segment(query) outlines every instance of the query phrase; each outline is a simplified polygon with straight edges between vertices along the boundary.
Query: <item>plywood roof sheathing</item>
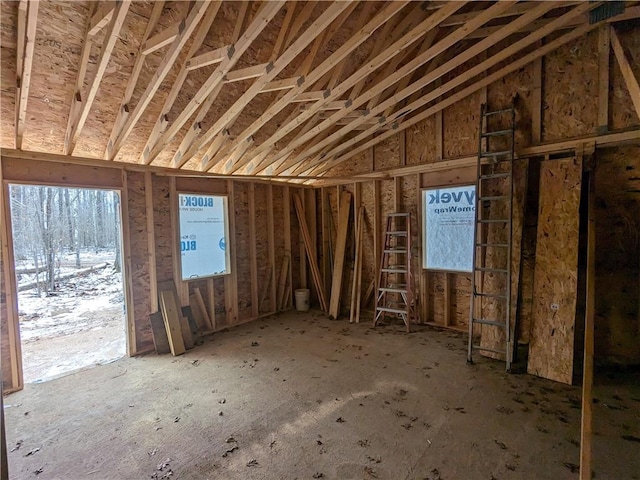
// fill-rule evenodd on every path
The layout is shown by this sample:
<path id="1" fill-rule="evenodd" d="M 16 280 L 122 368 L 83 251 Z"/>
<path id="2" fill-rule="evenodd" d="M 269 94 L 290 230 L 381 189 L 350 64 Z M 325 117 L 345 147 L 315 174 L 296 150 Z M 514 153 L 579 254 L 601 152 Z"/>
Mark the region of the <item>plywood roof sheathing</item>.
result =
<path id="1" fill-rule="evenodd" d="M 265 2 L 250 24 L 245 32 L 233 46 L 231 56 L 224 59 L 192 98 L 175 120 L 160 137 L 150 151 L 145 149 L 143 153 L 143 163 L 150 164 L 160 152 L 177 134 L 182 127 L 196 111 L 211 92 L 223 81 L 224 77 L 233 67 L 242 55 L 284 5 L 284 1 Z"/>
<path id="2" fill-rule="evenodd" d="M 81 91 L 86 70 L 86 64 L 80 66 L 77 85 L 79 88 L 76 93 L 72 102 L 72 106 L 66 133 L 64 146 L 65 154 L 70 155 L 73 153 L 79 136 L 89 114 L 91 106 L 97 94 L 100 83 L 104 75 L 119 33 L 131 4 L 131 0 L 124 0 L 117 3 L 107 30 L 97 64 L 97 67 L 89 83 L 89 87 L 85 96 L 83 97 Z M 89 38 L 84 40 L 89 44 Z M 87 57 L 88 62 L 88 52 Z"/>
<path id="3" fill-rule="evenodd" d="M 239 139 L 246 138 L 254 134 L 278 113 L 296 98 L 344 59 L 368 38 L 381 26 L 402 9 L 407 2 L 392 2 L 386 6 L 364 27 L 357 32 L 337 50 L 306 76 L 303 82 L 290 90 L 269 108 L 238 136 Z M 262 148 L 258 147 L 260 151 L 252 150 L 252 155 L 256 156 L 268 150 L 272 145 Z M 240 162 L 235 168 L 240 168 L 244 162 Z M 321 98 L 324 96 L 324 92 L 320 92 Z M 247 164 L 251 159 L 245 159 Z"/>
<path id="4" fill-rule="evenodd" d="M 175 38 L 169 49 L 158 66 L 150 82 L 141 96 L 134 110 L 129 116 L 123 127 L 121 132 L 111 149 L 108 148 L 105 155 L 109 160 L 113 160 L 129 135 L 139 120 L 177 59 L 180 52 L 196 28 L 208 7 L 208 3 L 204 2 L 194 4 L 186 19 L 180 23 L 179 33 Z"/>
<path id="5" fill-rule="evenodd" d="M 145 55 L 143 51 L 146 40 L 152 33 L 155 28 L 164 8 L 164 1 L 157 1 L 154 6 L 145 31 L 131 74 L 128 80 L 127 87 L 121 104 L 108 142 L 107 146 L 113 145 L 120 134 L 129 115 L 131 107 L 130 103 L 145 61 Z"/>
<path id="6" fill-rule="evenodd" d="M 210 141 L 232 121 L 260 92 L 264 86 L 271 81 L 319 35 L 350 5 L 345 2 L 335 2 L 325 8 L 323 12 L 285 51 L 280 57 L 270 64 L 270 68 L 266 69 L 264 74 L 257 79 L 246 91 L 196 143 L 190 150 L 194 153 L 206 143 Z M 187 153 L 185 160 L 189 159 L 191 155 Z"/>

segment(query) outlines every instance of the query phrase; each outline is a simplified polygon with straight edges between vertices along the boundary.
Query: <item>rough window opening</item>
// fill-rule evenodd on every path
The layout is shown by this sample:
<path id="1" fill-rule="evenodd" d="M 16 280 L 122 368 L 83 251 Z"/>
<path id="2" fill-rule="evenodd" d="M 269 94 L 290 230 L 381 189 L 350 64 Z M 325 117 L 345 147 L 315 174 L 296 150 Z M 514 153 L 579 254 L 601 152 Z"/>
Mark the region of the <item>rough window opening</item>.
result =
<path id="1" fill-rule="evenodd" d="M 126 354 L 126 318 L 124 304 L 121 244 L 120 198 L 118 192 L 105 190 L 67 188 L 46 186 L 10 185 L 10 198 L 14 253 L 18 292 L 18 306 L 24 382 L 35 383 L 50 380 L 88 367 L 115 361 Z"/>

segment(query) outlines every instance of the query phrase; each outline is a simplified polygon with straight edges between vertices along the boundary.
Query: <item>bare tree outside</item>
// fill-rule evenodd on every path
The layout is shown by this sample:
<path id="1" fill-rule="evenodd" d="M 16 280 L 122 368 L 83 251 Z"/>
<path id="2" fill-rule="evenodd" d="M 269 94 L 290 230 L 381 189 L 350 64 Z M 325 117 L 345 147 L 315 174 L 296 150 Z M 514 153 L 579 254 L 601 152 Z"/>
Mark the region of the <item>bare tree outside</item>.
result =
<path id="1" fill-rule="evenodd" d="M 20 323 L 25 381 L 36 381 L 57 376 L 65 370 L 72 371 L 92 364 L 103 363 L 123 356 L 126 347 L 120 241 L 120 198 L 116 191 L 44 186 L 10 185 L 10 200 L 15 262 L 18 290 Z"/>

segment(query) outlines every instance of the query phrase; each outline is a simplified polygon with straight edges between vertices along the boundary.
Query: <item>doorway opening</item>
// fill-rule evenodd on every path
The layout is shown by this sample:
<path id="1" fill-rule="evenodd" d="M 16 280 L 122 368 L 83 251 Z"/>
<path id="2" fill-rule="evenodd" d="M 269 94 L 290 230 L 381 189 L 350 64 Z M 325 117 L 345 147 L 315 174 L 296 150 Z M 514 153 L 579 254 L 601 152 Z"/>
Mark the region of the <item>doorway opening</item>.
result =
<path id="1" fill-rule="evenodd" d="M 93 366 L 117 360 L 126 355 L 127 337 L 122 254 L 120 197 L 118 191 L 106 190 L 12 184 L 9 191 L 14 253 L 18 295 L 18 307 L 24 383 L 37 383 L 49 380 Z"/>

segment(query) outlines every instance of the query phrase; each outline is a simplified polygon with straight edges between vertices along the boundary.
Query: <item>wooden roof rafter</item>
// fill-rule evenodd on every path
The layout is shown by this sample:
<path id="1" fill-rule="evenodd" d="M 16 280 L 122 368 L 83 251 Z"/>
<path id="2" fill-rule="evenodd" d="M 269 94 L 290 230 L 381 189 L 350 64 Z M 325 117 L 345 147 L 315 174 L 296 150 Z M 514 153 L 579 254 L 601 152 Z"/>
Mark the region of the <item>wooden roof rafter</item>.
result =
<path id="1" fill-rule="evenodd" d="M 72 102 L 64 143 L 64 152 L 67 156 L 72 154 L 90 111 L 91 106 L 97 94 L 99 86 L 106 70 L 112 52 L 132 0 L 122 0 L 115 5 L 105 36 L 96 69 L 89 83 L 89 87 L 85 96 L 81 95 L 91 48 L 91 18 L 83 47 L 74 96 Z"/>
<path id="2" fill-rule="evenodd" d="M 362 123 L 369 117 L 377 115 L 383 115 L 389 109 L 410 95 L 419 91 L 434 82 L 439 78 L 466 62 L 517 31 L 520 27 L 545 14 L 555 6 L 550 2 L 545 2 L 539 4 L 510 23 L 497 32 L 477 43 L 433 71 L 429 74 L 422 77 L 374 108 L 365 116 L 352 122 L 333 134 L 324 141 L 310 148 L 305 148 L 305 153 L 295 159 L 301 163 L 314 154 L 318 153 L 325 147 L 341 138 Z M 452 42 L 455 31 L 432 47 L 441 53 L 454 46 Z M 371 97 L 370 93 L 380 85 L 393 82 L 393 76 L 401 76 L 404 68 L 408 70 L 410 63 L 365 93 L 363 97 Z M 483 24 L 482 14 L 473 17 L 466 25 L 470 25 L 470 22 L 476 22 L 470 27 L 480 28 Z M 519 42 L 523 49 L 527 44 Z M 386 120 L 378 125 L 388 124 Z M 334 118 L 342 114 L 340 111 Z M 425 55 L 430 49 L 420 55 Z M 445 50 L 440 47 L 446 45 Z M 359 100 L 354 104 L 361 104 Z M 316 163 L 322 161 L 317 159 Z M 293 143 L 289 148 L 294 147 Z"/>
<path id="3" fill-rule="evenodd" d="M 392 95 L 405 88 L 411 81 L 414 75 L 407 75 L 395 85 L 373 97 L 367 104 L 365 110 L 360 110 L 361 114 L 355 115 L 348 114 L 342 119 L 337 121 L 334 126 L 349 125 L 355 120 L 363 120 L 354 128 L 365 129 L 372 125 L 379 125 L 384 119 L 387 112 L 380 115 L 369 115 L 369 112 L 380 103 L 381 99 L 387 94 Z M 425 51 L 432 46 L 438 34 L 438 29 L 432 29 L 424 38 L 422 43 L 414 50 L 407 50 L 404 55 L 399 55 L 393 58 L 379 74 L 374 84 L 375 85 L 395 72 L 400 64 L 407 59 L 417 56 L 420 52 Z M 289 157 L 289 160 L 281 163 L 278 167 L 273 169 L 272 173 L 277 175 L 291 169 L 294 174 L 298 174 L 302 171 L 308 169 L 303 162 L 298 162 L 296 157 Z M 325 129 L 323 134 L 315 138 L 304 147 L 311 148 L 323 141 L 330 135 L 335 134 L 329 129 Z M 427 73 L 439 66 L 439 56 L 427 64 Z M 327 148 L 331 148 L 339 143 L 341 140 L 337 139 Z M 332 117 L 329 115 L 322 120 Z M 445 51 L 442 55 L 446 55 Z"/>
<path id="4" fill-rule="evenodd" d="M 293 99 L 319 80 L 322 76 L 333 68 L 375 32 L 381 26 L 402 9 L 409 2 L 392 2 L 388 4 L 361 29 L 317 67 L 312 70 L 298 85 L 290 90 L 269 108 L 238 136 L 234 150 L 242 140 L 252 136 L 284 108 L 290 104 Z M 264 148 L 261 152 L 251 153 L 255 156 L 268 149 Z M 205 163 L 204 168 L 212 166 Z M 240 159 L 235 165 L 241 164 Z"/>
<path id="5" fill-rule="evenodd" d="M 176 61 L 182 49 L 189 39 L 210 5 L 205 2 L 196 2 L 192 7 L 187 17 L 180 24 L 179 34 L 175 38 L 156 70 L 150 81 L 137 103 L 133 111 L 127 118 L 119 133 L 114 141 L 108 143 L 105 153 L 105 159 L 113 160 L 134 128 L 153 98 Z M 215 3 L 213 8 L 220 8 Z"/>
<path id="6" fill-rule="evenodd" d="M 497 12 L 508 9 L 514 2 L 498 2 L 480 13 L 467 23 L 453 32 L 426 51 L 422 53 L 393 74 L 371 88 L 357 98 L 351 101 L 331 117 L 309 131 L 306 135 L 279 152 L 269 160 L 274 161 L 302 146 L 306 142 L 344 116 L 381 92 L 432 59 L 447 48 L 463 38 L 469 32 L 485 23 Z M 341 94 L 358 81 L 362 76 L 366 76 L 387 62 L 389 58 L 388 51 L 399 53 L 395 46 L 401 39 L 379 55 L 379 62 L 372 61 L 362 67 L 340 85 L 327 99 L 339 98 Z M 457 10 L 462 5 L 454 2 L 437 11 L 402 38 L 414 35 L 412 41 L 405 46 L 405 49 L 434 28 L 438 27 L 442 20 Z M 285 126 L 260 146 L 274 144 L 276 140 L 282 138 L 284 133 L 290 131 L 291 126 Z M 322 105 L 323 100 L 315 103 L 307 112 L 316 111 Z M 431 19 L 427 29 L 422 26 Z M 370 65 L 376 65 L 376 68 L 369 71 Z M 262 164 L 258 168 L 264 168 L 269 165 Z M 413 33 L 417 30 L 421 33 L 417 36 Z"/>
<path id="7" fill-rule="evenodd" d="M 353 2 L 335 19 L 325 31 L 318 35 L 311 46 L 310 50 L 302 64 L 298 69 L 295 76 L 290 79 L 296 81 L 290 87 L 300 86 L 312 68 L 312 62 L 316 55 L 320 47 L 333 37 L 348 18 L 355 8 L 357 4 Z M 207 150 L 201 161 L 201 171 L 214 171 L 218 164 L 223 163 L 223 159 L 228 158 L 232 158 L 231 162 L 225 160 L 225 164 L 231 166 L 235 163 L 247 152 L 242 143 L 238 144 L 239 140 L 233 144 L 226 143 L 225 148 L 220 148 L 214 140 Z M 267 109 L 267 110 L 278 104 L 284 94 L 280 94 L 276 99 Z M 239 147 L 243 149 L 242 155 L 234 154 Z M 287 45 L 293 40 L 290 34 L 286 42 Z M 233 121 L 227 125 L 227 129 L 231 128 Z M 253 134 L 249 138 L 253 138 Z"/>
<path id="8" fill-rule="evenodd" d="M 155 3 L 146 27 L 131 74 L 128 80 L 127 86 L 111 132 L 110 138 L 107 145 L 112 145 L 120 134 L 129 115 L 131 107 L 130 103 L 141 72 L 143 67 L 146 55 L 144 51 L 147 40 L 150 36 L 155 28 L 164 8 L 165 1 L 162 0 Z"/>
<path id="9" fill-rule="evenodd" d="M 343 153 L 332 158 L 327 158 L 323 167 L 315 170 L 316 174 L 323 174 L 330 169 L 363 151 L 385 140 L 400 131 L 410 127 L 484 87 L 502 78 L 510 73 L 547 54 L 563 45 L 576 39 L 601 25 L 602 21 L 594 24 L 583 24 L 560 36 L 498 70 L 474 82 L 462 89 L 409 118 L 406 113 L 414 111 L 453 89 L 466 82 L 469 78 L 455 79 L 435 89 L 424 97 L 405 107 L 397 113 L 403 116 L 403 120 L 395 123 L 395 128 L 389 132 L 383 133 L 367 141 L 373 131 L 367 131 L 344 143 L 348 143 L 345 149 L 350 149 L 347 153 Z M 485 71 L 491 61 L 496 59 L 495 55 L 479 64 L 476 75 Z M 535 42 L 540 37 L 539 33 L 529 40 Z M 587 9 L 594 8 L 598 4 L 586 4 Z M 569 15 L 582 7 L 576 7 Z M 545 36 L 550 32 L 548 31 L 541 36 Z M 562 27 L 556 25 L 556 30 Z M 391 117 L 390 122 L 396 121 Z"/>
<path id="10" fill-rule="evenodd" d="M 227 56 L 218 66 L 196 93 L 178 116 L 157 139 L 152 147 L 149 141 L 142 153 L 141 163 L 150 164 L 157 156 L 173 139 L 184 125 L 198 109 L 213 90 L 224 80 L 224 76 L 232 69 L 242 55 L 281 9 L 285 2 L 281 0 L 264 3 L 246 30 L 237 42 L 229 48 Z"/>
<path id="11" fill-rule="evenodd" d="M 198 58 L 194 56 L 202 45 L 216 17 L 222 2 L 214 2 L 212 6 L 208 9 L 194 37 L 193 41 L 184 61 L 167 97 L 164 102 L 162 109 L 143 150 L 143 154 L 151 149 L 157 140 L 164 131 L 168 123 L 168 115 L 178 95 L 181 90 L 190 70 L 191 62 Z M 228 54 L 230 46 L 226 46 L 219 49 L 223 56 L 215 63 L 220 63 Z"/>
<path id="12" fill-rule="evenodd" d="M 222 89 L 224 84 L 221 82 L 207 97 L 196 114 L 191 126 L 185 135 L 175 154 L 172 162 L 172 166 L 176 164 L 181 156 L 181 152 L 187 150 L 193 143 L 201 131 L 201 123 L 215 101 Z M 249 6 L 251 2 L 244 2 L 240 7 L 232 35 L 231 41 L 231 45 L 235 44 L 239 39 L 243 29 L 244 24 L 248 21 L 248 17 L 250 12 Z M 226 53 L 229 47 L 223 47 Z M 216 49 L 214 52 L 219 51 L 223 49 Z M 224 78 L 228 78 L 228 73 Z M 220 61 L 224 58 L 223 56 Z"/>
<path id="13" fill-rule="evenodd" d="M 18 33 L 16 59 L 17 57 L 16 78 L 15 115 L 15 148 L 21 150 L 26 119 L 27 106 L 29 93 L 34 52 L 36 29 L 39 5 L 39 0 L 32 1 L 22 0 L 18 6 Z"/>
<path id="14" fill-rule="evenodd" d="M 271 81 L 319 35 L 350 5 L 345 2 L 333 2 L 330 6 L 326 7 L 319 17 L 313 21 L 306 31 L 299 36 L 274 62 L 270 62 L 264 70 L 264 72 L 214 124 L 198 141 L 197 145 L 202 145 L 210 141 L 238 116 L 241 112 L 261 91 L 263 87 Z M 189 159 L 190 155 L 185 155 L 175 166 L 180 166 Z"/>

